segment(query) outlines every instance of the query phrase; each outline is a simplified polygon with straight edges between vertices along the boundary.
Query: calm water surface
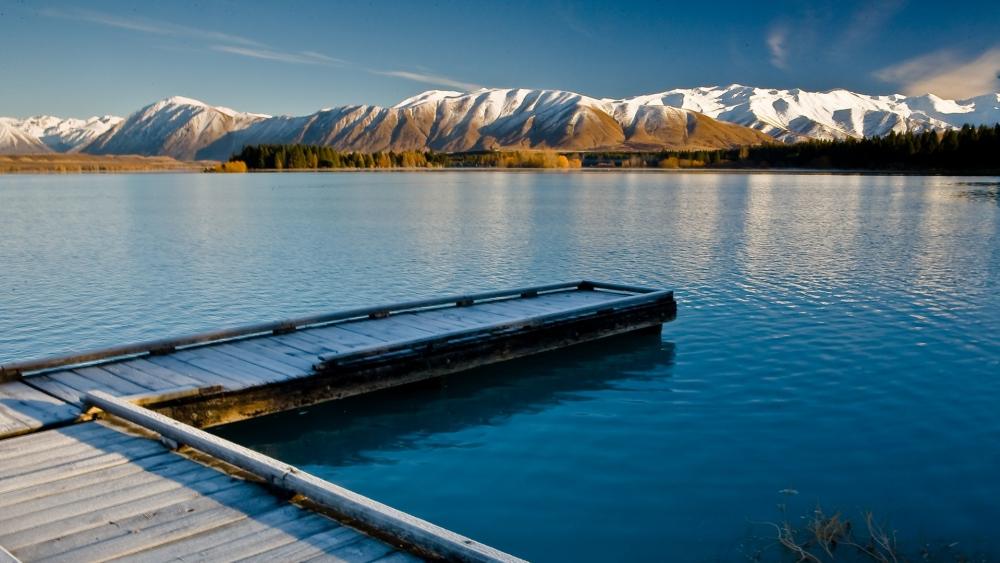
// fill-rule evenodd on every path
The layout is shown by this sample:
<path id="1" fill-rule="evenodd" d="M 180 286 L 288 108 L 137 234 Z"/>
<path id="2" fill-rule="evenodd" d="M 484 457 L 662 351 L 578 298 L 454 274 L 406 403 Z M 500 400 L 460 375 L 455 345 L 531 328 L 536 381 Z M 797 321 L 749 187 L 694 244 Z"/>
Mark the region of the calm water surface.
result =
<path id="1" fill-rule="evenodd" d="M 999 557 L 995 524 L 1000 518 L 1000 203 L 996 179 L 897 177 L 797 175 L 444 173 L 238 175 L 0 176 L 0 361 L 380 302 L 585 277 L 675 288 L 680 314 L 659 337 L 627 337 L 459 375 L 440 382 L 340 402 L 224 428 L 219 433 L 418 516 L 527 558 L 538 560 L 739 560 L 767 545 L 771 530 L 756 522 L 806 516 L 817 505 L 855 517 L 869 509 L 896 529 L 903 545 L 958 543 L 959 552 Z"/>

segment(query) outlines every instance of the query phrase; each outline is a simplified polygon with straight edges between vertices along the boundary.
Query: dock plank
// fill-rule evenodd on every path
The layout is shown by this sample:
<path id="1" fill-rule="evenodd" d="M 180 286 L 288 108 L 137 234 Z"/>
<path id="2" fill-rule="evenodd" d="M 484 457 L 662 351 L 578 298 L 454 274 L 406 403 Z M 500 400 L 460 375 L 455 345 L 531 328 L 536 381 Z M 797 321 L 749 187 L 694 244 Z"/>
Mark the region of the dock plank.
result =
<path id="1" fill-rule="evenodd" d="M 406 313 L 392 317 L 396 322 L 417 328 L 425 329 L 430 328 L 437 332 L 448 332 L 458 330 L 464 330 L 473 329 L 483 325 L 480 323 L 475 323 L 468 321 L 463 322 L 456 319 L 451 319 L 438 315 L 434 315 L 429 312 L 423 312 L 418 314 Z"/>
<path id="2" fill-rule="evenodd" d="M 300 377 L 312 370 L 305 370 L 291 363 L 294 360 L 283 360 L 280 354 L 255 348 L 245 343 L 234 343 L 212 347 L 216 350 L 233 358 L 245 361 L 272 371 L 280 375 L 281 379 L 288 379 L 294 377 Z"/>
<path id="3" fill-rule="evenodd" d="M 304 540 L 283 545 L 240 560 L 246 563 L 266 563 L 274 561 L 301 561 L 325 554 L 355 542 L 361 541 L 366 538 L 353 529 L 342 527 L 335 529 L 324 531 L 313 535 Z"/>
<path id="4" fill-rule="evenodd" d="M 169 384 L 170 387 L 180 387 L 189 386 L 202 387 L 209 383 L 193 375 L 187 375 L 164 367 L 156 364 L 144 358 L 134 358 L 122 363 L 126 364 L 131 368 L 146 373 L 154 377 L 156 377 Z"/>
<path id="5" fill-rule="evenodd" d="M 355 561 L 371 561 L 377 559 L 394 551 L 393 547 L 383 542 L 367 537 L 359 541 L 353 542 L 349 542 L 342 546 L 331 550 L 326 550 L 326 552 L 304 560 L 309 562 L 318 561 L 334 561 L 338 560 Z"/>
<path id="6" fill-rule="evenodd" d="M 170 452 L 166 452 L 103 470 L 80 474 L 62 479 L 29 487 L 25 487 L 0 494 L 0 508 L 4 509 L 17 504 L 51 497 L 56 498 L 64 494 L 71 494 L 75 490 L 97 484 L 103 486 L 105 482 L 109 482 L 130 475 L 143 472 L 153 471 L 160 465 L 175 461 L 179 457 Z"/>
<path id="7" fill-rule="evenodd" d="M 175 389 L 181 385 L 150 374 L 133 366 L 133 361 L 124 361 L 105 364 L 100 365 L 104 370 L 113 374 L 121 378 L 141 386 L 149 391 L 161 391 L 169 389 Z M 198 384 L 193 380 L 188 379 L 187 386 L 195 386 Z"/>
<path id="8" fill-rule="evenodd" d="M 299 331 L 294 333 L 280 335 L 270 338 L 269 340 L 298 350 L 308 354 L 317 355 L 339 351 L 331 342 L 323 340 L 315 336 L 310 336 L 308 331 Z"/>
<path id="9" fill-rule="evenodd" d="M 29 376 L 24 380 L 32 386 L 65 402 L 78 407 L 82 407 L 82 397 L 85 392 L 70 384 L 69 380 L 74 379 L 84 379 L 70 371 L 68 370 Z M 92 385 L 92 382 L 84 380 L 85 384 Z"/>
<path id="10" fill-rule="evenodd" d="M 156 454 L 161 451 L 154 442 L 149 444 L 140 444 L 134 449 L 127 452 L 112 452 L 75 461 L 55 466 L 49 466 L 44 469 L 31 473 L 19 475 L 0 481 L 0 493 L 44 483 L 48 483 L 76 475 L 127 463 Z"/>
<path id="11" fill-rule="evenodd" d="M 99 542 L 104 537 L 130 531 L 124 527 L 126 522 L 140 521 L 160 513 L 170 507 L 181 512 L 187 511 L 187 502 L 206 498 L 207 494 L 231 491 L 239 491 L 239 481 L 228 476 L 220 474 L 207 476 L 199 471 L 188 475 L 184 482 L 164 481 L 162 486 L 149 488 L 150 494 L 145 494 L 140 490 L 131 490 L 89 507 L 73 506 L 66 509 L 54 519 L 34 527 L 6 534 L 0 538 L 0 544 L 7 546 L 19 557 L 33 560 L 51 557 Z"/>
<path id="12" fill-rule="evenodd" d="M 270 341 L 270 339 L 255 339 L 238 343 L 238 347 L 242 349 L 247 349 L 260 354 L 269 354 L 274 360 L 288 365 L 296 369 L 307 373 L 311 372 L 318 356 L 317 354 L 310 354 L 300 350 L 275 342 Z"/>
<path id="13" fill-rule="evenodd" d="M 29 376 L 24 379 L 25 383 L 38 390 L 78 409 L 82 407 L 81 395 L 79 391 L 68 386 L 54 378 L 51 374 L 39 374 Z"/>
<path id="14" fill-rule="evenodd" d="M 147 393 L 154 390 L 132 381 L 127 380 L 98 366 L 88 367 L 73 369 L 72 372 L 94 382 L 98 387 L 95 388 L 120 396 Z"/>
<path id="15" fill-rule="evenodd" d="M 37 432 L 29 436 L 21 436 L 0 440 L 0 461 L 24 454 L 49 448 L 57 447 L 62 444 L 75 442 L 96 434 L 104 433 L 108 430 L 101 425 L 79 424 L 61 428 L 56 431 Z"/>
<path id="16" fill-rule="evenodd" d="M 36 389 L 20 381 L 13 381 L 0 384 L 0 410 L 23 422 L 32 429 L 36 429 L 75 418 L 78 414 L 79 410 L 70 405 Z"/>
<path id="17" fill-rule="evenodd" d="M 85 459 L 106 453 L 122 451 L 143 438 L 124 434 L 119 434 L 97 445 L 85 442 L 68 443 L 60 447 L 22 454 L 14 458 L 6 460 L 0 470 L 0 479 L 8 479 L 24 473 L 30 472 L 34 469 L 54 466 L 72 461 Z"/>
<path id="18" fill-rule="evenodd" d="M 13 414 L 5 410 L 0 410 L 0 436 L 13 436 L 22 434 L 30 431 L 31 429 L 29 425 L 21 420 L 15 418 Z"/>
<path id="19" fill-rule="evenodd" d="M 238 383 L 230 388 L 237 388 L 248 387 L 265 384 L 273 380 L 279 374 L 251 363 L 237 359 L 217 351 L 214 351 L 209 347 L 195 349 L 178 352 L 172 355 L 177 359 L 221 376 Z"/>
<path id="20" fill-rule="evenodd" d="M 383 342 L 391 342 L 422 339 L 433 336 L 434 332 L 430 330 L 418 329 L 395 322 L 393 317 L 383 319 L 359 321 L 339 325 L 340 329 L 348 331 Z"/>
<path id="21" fill-rule="evenodd" d="M 114 478 L 107 472 L 103 472 L 103 481 L 94 483 L 68 491 L 39 498 L 33 498 L 17 504 L 5 506 L 0 518 L 0 527 L 8 534 L 35 527 L 51 520 L 59 519 L 97 509 L 109 502 L 117 502 L 183 486 L 181 482 L 172 481 L 174 477 L 183 478 L 185 474 L 198 471 L 203 476 L 205 472 L 203 468 L 179 456 L 171 455 L 169 460 L 155 467 L 156 471 L 141 471 Z"/>
<path id="22" fill-rule="evenodd" d="M 164 355 L 160 356 L 150 357 L 146 360 L 153 364 L 176 372 L 183 375 L 199 381 L 204 385 L 220 385 L 227 389 L 238 388 L 244 384 L 243 379 L 236 379 L 204 369 L 198 366 L 189 363 L 182 360 L 175 355 Z"/>
<path id="23" fill-rule="evenodd" d="M 339 526 L 339 524 L 294 505 L 287 504 L 255 517 L 237 521 L 203 533 L 171 541 L 142 552 L 134 557 L 134 561 L 160 561 L 181 556 L 186 560 L 211 561 L 232 561 L 293 542 L 317 532 Z"/>
<path id="24" fill-rule="evenodd" d="M 511 307 L 502 302 L 489 302 L 467 307 L 473 311 L 478 311 L 487 312 L 504 318 L 506 322 L 518 320 L 538 315 L 537 311 L 526 311 L 522 309 Z"/>
<path id="25" fill-rule="evenodd" d="M 203 496 L 173 504 L 151 513 L 143 513 L 117 521 L 112 525 L 103 526 L 99 529 L 59 538 L 57 552 L 40 555 L 57 561 L 77 562 L 82 561 L 100 561 L 123 557 L 173 541 L 215 529 L 233 522 L 240 521 L 277 507 L 281 501 L 268 494 L 248 494 L 241 486 L 218 493 Z M 75 545 L 71 550 L 63 549 L 70 545 Z"/>
<path id="26" fill-rule="evenodd" d="M 301 331 L 297 334 L 303 338 L 314 338 L 320 343 L 325 345 L 335 352 L 340 352 L 361 347 L 376 345 L 384 343 L 383 339 L 362 334 L 355 331 L 347 330 L 343 327 L 354 323 L 344 323 L 331 326 L 311 329 Z"/>

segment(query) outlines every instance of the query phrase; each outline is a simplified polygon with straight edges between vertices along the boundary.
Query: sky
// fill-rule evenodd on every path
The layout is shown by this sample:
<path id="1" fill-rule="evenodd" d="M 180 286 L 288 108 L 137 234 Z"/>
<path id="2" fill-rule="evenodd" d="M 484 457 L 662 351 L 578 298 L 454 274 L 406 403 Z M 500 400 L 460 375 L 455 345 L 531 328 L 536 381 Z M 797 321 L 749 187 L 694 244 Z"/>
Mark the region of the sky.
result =
<path id="1" fill-rule="evenodd" d="M 279 115 L 304 115 L 323 108 L 349 104 L 391 105 L 428 89 L 471 90 L 483 87 L 564 89 L 592 96 L 620 98 L 678 88 L 738 83 L 768 88 L 845 89 L 871 94 L 933 94 L 956 99 L 1000 90 L 1000 2 L 848 1 L 577 2 L 538 0 L 501 2 L 459 1 L 360 2 L 142 1 L 94 0 L 80 3 L 0 0 L 0 115 L 19 117 L 42 114 L 65 116 L 125 115 L 161 98 L 180 95 L 240 110 Z"/>

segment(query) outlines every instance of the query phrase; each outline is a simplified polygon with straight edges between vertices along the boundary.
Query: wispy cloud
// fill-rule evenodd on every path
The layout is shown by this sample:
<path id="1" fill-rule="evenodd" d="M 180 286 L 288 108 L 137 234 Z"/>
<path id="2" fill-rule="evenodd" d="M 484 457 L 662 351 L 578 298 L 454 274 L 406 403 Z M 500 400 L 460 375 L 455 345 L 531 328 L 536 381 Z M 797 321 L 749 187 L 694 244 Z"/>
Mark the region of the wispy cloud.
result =
<path id="1" fill-rule="evenodd" d="M 875 72 L 874 76 L 880 80 L 898 85 L 905 95 L 919 95 L 931 93 L 942 97 L 960 99 L 987 93 L 1000 91 L 1000 43 L 979 54 L 973 55 L 963 55 L 953 50 L 947 49 L 933 52 L 892 65 Z"/>
<path id="2" fill-rule="evenodd" d="M 862 4 L 851 16 L 850 20 L 837 42 L 833 52 L 843 52 L 864 44 L 878 36 L 885 26 L 904 6 L 904 0 L 884 0 L 880 1 Z"/>
<path id="3" fill-rule="evenodd" d="M 198 49 L 205 49 L 242 57 L 292 64 L 349 67 L 373 74 L 389 76 L 432 85 L 450 87 L 467 91 L 479 89 L 479 85 L 425 72 L 416 72 L 397 70 L 384 71 L 367 68 L 313 50 L 295 51 L 280 50 L 254 39 L 218 31 L 176 24 L 170 22 L 153 20 L 146 18 L 128 17 L 82 9 L 72 9 L 64 10 L 47 8 L 37 12 L 42 16 L 72 20 L 159 36 L 201 40 Z"/>
<path id="4" fill-rule="evenodd" d="M 577 14 L 576 6 L 571 2 L 558 2 L 553 11 L 553 15 L 570 30 L 589 39 L 598 39 L 596 35 L 581 19 Z"/>
<path id="5" fill-rule="evenodd" d="M 151 20 L 146 18 L 128 18 L 115 15 L 87 10 L 76 9 L 67 11 L 48 8 L 39 11 L 42 16 L 82 21 L 110 27 L 157 35 L 196 38 L 218 42 L 234 43 L 244 45 L 261 45 L 257 41 L 237 35 L 222 32 L 175 24 L 168 22 Z"/>
<path id="6" fill-rule="evenodd" d="M 312 51 L 292 52 L 285 52 L 259 47 L 246 47 L 226 45 L 213 45 L 210 49 L 220 52 L 252 58 L 295 64 L 300 64 L 334 66 L 343 66 L 347 62 Z"/>
<path id="7" fill-rule="evenodd" d="M 466 91 L 470 91 L 480 89 L 481 85 L 457 80 L 451 78 L 423 73 L 396 70 L 387 71 L 372 70 L 368 72 L 379 75 L 395 77 L 428 84 L 457 88 Z"/>
<path id="8" fill-rule="evenodd" d="M 770 61 L 772 65 L 780 69 L 787 69 L 788 65 L 788 52 L 787 43 L 789 34 L 789 30 L 787 26 L 783 24 L 776 24 L 771 27 L 766 35 L 765 40 L 767 46 L 770 54 Z"/>

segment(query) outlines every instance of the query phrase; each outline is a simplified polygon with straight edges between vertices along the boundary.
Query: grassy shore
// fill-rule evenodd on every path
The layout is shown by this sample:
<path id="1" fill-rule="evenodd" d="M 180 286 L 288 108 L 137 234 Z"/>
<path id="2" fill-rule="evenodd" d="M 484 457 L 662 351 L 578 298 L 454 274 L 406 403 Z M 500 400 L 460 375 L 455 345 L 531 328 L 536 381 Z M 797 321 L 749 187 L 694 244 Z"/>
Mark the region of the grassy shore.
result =
<path id="1" fill-rule="evenodd" d="M 78 154 L 43 154 L 41 155 L 0 155 L 0 173 L 85 173 L 146 172 L 173 172 L 184 171 L 199 172 L 210 166 L 215 165 L 215 162 L 191 162 L 179 161 L 169 157 L 151 157 L 131 155 L 114 155 L 102 156 Z"/>

